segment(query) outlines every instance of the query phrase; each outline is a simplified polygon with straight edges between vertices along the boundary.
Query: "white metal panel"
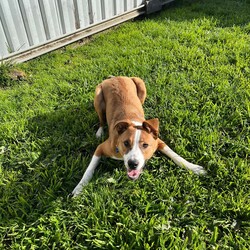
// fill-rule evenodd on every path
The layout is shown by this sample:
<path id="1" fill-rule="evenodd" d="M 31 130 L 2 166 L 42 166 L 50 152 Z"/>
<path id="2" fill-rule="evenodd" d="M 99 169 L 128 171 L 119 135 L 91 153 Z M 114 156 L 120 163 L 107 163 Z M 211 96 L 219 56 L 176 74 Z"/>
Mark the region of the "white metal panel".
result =
<path id="1" fill-rule="evenodd" d="M 114 4 L 114 0 L 104 0 L 105 4 L 104 7 L 105 11 L 106 19 L 112 18 L 115 14 L 115 12 L 114 8 L 115 8 Z"/>
<path id="2" fill-rule="evenodd" d="M 0 59 L 4 58 L 5 56 L 9 54 L 8 47 L 8 43 L 6 39 L 5 35 L 1 22 L 0 23 Z"/>
<path id="3" fill-rule="evenodd" d="M 112 23 L 116 23 L 115 19 L 127 12 L 133 11 L 135 13 L 130 16 L 137 16 L 136 13 L 139 15 L 138 7 L 145 5 L 145 0 L 0 0 L 0 57 L 9 57 L 9 54 L 15 54 L 15 56 L 21 51 L 25 51 L 46 45 L 46 43 L 52 43 L 56 40 L 63 39 L 67 36 L 71 36 L 76 32 L 82 32 L 86 29 L 86 34 L 89 33 L 88 27 L 93 27 L 100 24 L 100 27 L 105 27 L 112 26 Z M 103 21 L 108 22 L 107 26 L 102 26 Z M 121 17 L 117 23 L 122 22 L 123 18 Z M 125 18 L 129 18 L 127 14 Z"/>
<path id="4" fill-rule="evenodd" d="M 126 10 L 129 11 L 133 9 L 134 7 L 134 1 L 132 0 L 127 0 L 126 3 Z"/>
<path id="5" fill-rule="evenodd" d="M 38 1 L 30 0 L 23 0 L 23 4 L 25 9 L 25 15 L 27 19 L 27 25 L 29 28 L 31 37 L 33 44 L 31 45 L 35 45 L 44 42 L 46 39 L 46 37 L 43 25 L 43 21 L 41 15 L 41 11 L 40 13 Z"/>
<path id="6" fill-rule="evenodd" d="M 135 6 L 133 7 L 138 7 L 145 3 L 145 0 L 135 0 Z"/>
<path id="7" fill-rule="evenodd" d="M 116 15 L 122 14 L 124 11 L 124 0 L 117 0 L 116 3 Z"/>
<path id="8" fill-rule="evenodd" d="M 88 0 L 77 0 L 78 7 L 78 11 L 80 23 L 80 27 L 81 29 L 89 26 L 90 24 L 89 11 Z"/>
<path id="9" fill-rule="evenodd" d="M 91 1 L 92 3 L 92 7 L 93 19 L 93 23 L 97 23 L 102 21 L 102 16 L 101 5 L 101 1 L 99 0 L 93 0 Z"/>
<path id="10" fill-rule="evenodd" d="M 61 24 L 59 15 L 58 8 L 56 4 L 56 0 L 37 0 L 40 2 L 40 6 L 43 6 L 45 12 L 44 14 L 42 13 L 43 18 L 44 22 L 44 28 L 45 32 L 47 35 L 47 40 L 51 39 L 56 38 L 63 34 L 62 28 L 62 24 Z"/>
<path id="11" fill-rule="evenodd" d="M 61 18 L 63 18 L 64 26 L 65 24 L 65 29 L 64 33 L 70 33 L 74 31 L 75 29 L 75 25 L 74 8 L 73 1 L 71 0 L 59 0 L 57 1 L 58 5 L 60 1 L 61 1 L 62 10 L 62 14 Z"/>
<path id="12" fill-rule="evenodd" d="M 9 49 L 12 50 L 16 51 L 25 49 L 29 47 L 29 43 L 26 34 L 19 8 L 18 3 L 16 0 L 9 0 L 7 1 L 2 1 L 1 4 L 2 9 L 3 13 L 6 23 L 7 27 L 4 27 L 9 30 L 10 36 L 9 40 L 10 39 L 13 45 L 13 46 L 14 47 Z"/>

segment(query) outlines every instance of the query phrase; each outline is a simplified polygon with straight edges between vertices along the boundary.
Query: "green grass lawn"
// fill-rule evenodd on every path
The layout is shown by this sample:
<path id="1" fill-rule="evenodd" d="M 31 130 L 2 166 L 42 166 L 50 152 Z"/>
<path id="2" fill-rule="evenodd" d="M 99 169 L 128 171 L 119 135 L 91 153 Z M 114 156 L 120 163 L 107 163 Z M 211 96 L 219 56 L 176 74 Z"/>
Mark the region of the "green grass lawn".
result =
<path id="1" fill-rule="evenodd" d="M 93 36 L 84 44 L 79 42 L 20 65 L 15 66 L 26 73 L 26 81 L 8 80 L 8 67 L 1 65 L 0 96 L 0 249 L 191 249 L 250 249 L 250 147 L 250 2 L 246 0 L 200 1 L 182 0 L 161 12 L 138 20 L 125 23 L 107 32 Z M 138 76 L 145 80 L 148 94 L 144 107 L 147 118 L 159 117 L 160 121 L 160 136 L 179 154 L 191 162 L 204 166 L 209 174 L 200 177 L 178 167 L 171 160 L 157 153 L 148 163 L 143 175 L 140 179 L 134 182 L 128 180 L 122 162 L 107 159 L 103 159 L 91 182 L 77 199 L 66 198 L 82 176 L 99 141 L 94 137 L 98 126 L 98 119 L 93 106 L 94 87 L 109 75 Z"/>

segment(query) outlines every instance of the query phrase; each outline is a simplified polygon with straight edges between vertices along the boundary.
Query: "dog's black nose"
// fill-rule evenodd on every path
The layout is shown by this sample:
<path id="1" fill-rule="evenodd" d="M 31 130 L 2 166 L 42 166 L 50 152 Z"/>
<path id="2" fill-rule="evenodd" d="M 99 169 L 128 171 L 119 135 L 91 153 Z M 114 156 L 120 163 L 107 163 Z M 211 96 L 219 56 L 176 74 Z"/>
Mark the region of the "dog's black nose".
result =
<path id="1" fill-rule="evenodd" d="M 136 169 L 139 164 L 139 161 L 137 160 L 131 160 L 131 158 L 128 162 L 128 165 L 130 169 Z"/>

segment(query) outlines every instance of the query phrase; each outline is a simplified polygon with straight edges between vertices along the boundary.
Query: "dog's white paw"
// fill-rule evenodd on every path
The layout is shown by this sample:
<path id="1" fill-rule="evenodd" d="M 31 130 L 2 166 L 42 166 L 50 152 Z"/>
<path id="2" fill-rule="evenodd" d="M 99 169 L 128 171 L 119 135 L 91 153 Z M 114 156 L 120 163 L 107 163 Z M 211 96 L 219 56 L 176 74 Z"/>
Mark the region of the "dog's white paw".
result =
<path id="1" fill-rule="evenodd" d="M 203 167 L 198 165 L 192 164 L 192 165 L 188 167 L 188 168 L 196 174 L 199 175 L 205 175 L 208 173 L 206 171 Z"/>
<path id="2" fill-rule="evenodd" d="M 99 127 L 99 128 L 96 133 L 96 137 L 99 138 L 101 138 L 103 136 L 104 132 L 104 131 L 103 127 Z"/>
<path id="3" fill-rule="evenodd" d="M 81 192 L 83 188 L 82 185 L 77 185 L 74 190 L 73 190 L 71 194 L 73 197 L 74 198 L 78 196 Z"/>

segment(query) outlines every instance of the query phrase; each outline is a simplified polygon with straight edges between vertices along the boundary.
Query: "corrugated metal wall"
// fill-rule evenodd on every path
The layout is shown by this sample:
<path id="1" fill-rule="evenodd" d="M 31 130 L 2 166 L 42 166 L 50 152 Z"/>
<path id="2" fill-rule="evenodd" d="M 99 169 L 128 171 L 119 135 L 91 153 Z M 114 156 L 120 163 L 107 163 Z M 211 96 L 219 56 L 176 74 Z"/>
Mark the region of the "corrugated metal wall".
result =
<path id="1" fill-rule="evenodd" d="M 145 0 L 0 0 L 0 59 L 8 58 L 9 56 L 18 52 L 26 51 L 37 46 L 41 45 L 77 31 L 80 30 L 86 29 L 97 23 L 112 19 L 112 18 L 133 10 L 141 6 L 145 5 Z"/>

